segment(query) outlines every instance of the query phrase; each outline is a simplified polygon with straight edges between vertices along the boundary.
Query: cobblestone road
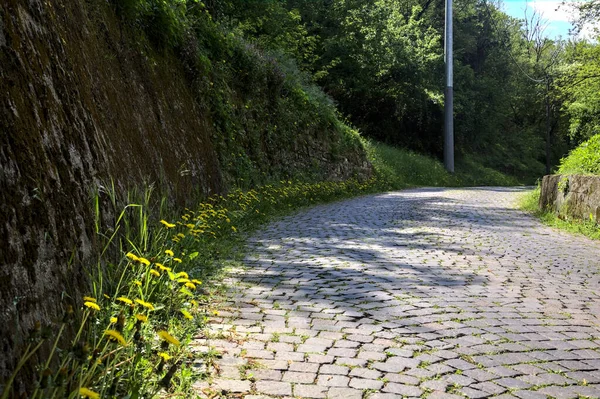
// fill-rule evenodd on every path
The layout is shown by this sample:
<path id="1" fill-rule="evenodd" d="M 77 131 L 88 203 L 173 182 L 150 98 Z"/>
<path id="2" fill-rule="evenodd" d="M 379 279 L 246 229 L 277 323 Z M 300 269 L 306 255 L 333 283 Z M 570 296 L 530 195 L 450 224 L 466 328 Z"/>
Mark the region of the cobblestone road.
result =
<path id="1" fill-rule="evenodd" d="M 600 398 L 599 244 L 545 227 L 533 218 L 514 209 L 514 202 L 522 189 L 478 188 L 470 189 L 417 189 L 365 197 L 313 208 L 269 225 L 251 239 L 246 270 L 231 274 L 232 287 L 219 317 L 210 325 L 210 339 L 196 339 L 197 351 L 218 350 L 221 354 L 210 380 L 195 385 L 201 395 L 251 399 L 280 397 L 361 399 L 418 398 Z"/>

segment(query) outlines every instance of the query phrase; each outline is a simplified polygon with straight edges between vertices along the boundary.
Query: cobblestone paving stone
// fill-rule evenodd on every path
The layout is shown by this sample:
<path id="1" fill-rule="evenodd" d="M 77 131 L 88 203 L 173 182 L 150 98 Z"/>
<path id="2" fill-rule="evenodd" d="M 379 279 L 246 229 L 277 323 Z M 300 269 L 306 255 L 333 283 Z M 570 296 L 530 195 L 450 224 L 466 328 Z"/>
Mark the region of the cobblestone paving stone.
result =
<path id="1" fill-rule="evenodd" d="M 295 398 L 391 399 L 396 398 L 600 398 L 599 244 L 545 227 L 531 217 L 515 209 L 514 203 L 521 189 L 508 188 L 418 189 L 363 197 L 309 209 L 271 224 L 250 238 L 246 269 L 233 271 L 227 281 L 230 288 L 219 315 L 211 319 L 208 331 L 193 342 L 197 350 L 219 352 L 211 378 L 195 385 L 200 396 L 250 399 Z"/>

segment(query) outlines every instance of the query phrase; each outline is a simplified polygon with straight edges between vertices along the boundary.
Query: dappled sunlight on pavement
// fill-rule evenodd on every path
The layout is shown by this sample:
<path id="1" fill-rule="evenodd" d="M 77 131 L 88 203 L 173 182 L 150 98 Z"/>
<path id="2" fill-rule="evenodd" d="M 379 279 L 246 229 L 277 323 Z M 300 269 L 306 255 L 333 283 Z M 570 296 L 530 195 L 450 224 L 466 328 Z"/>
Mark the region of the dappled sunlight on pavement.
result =
<path id="1" fill-rule="evenodd" d="M 201 396 L 260 398 L 271 397 L 334 398 L 486 398 L 555 398 L 600 397 L 600 372 L 599 275 L 600 243 L 547 228 L 535 219 L 515 209 L 515 202 L 522 188 L 475 188 L 471 189 L 417 189 L 364 197 L 312 208 L 268 225 L 250 239 L 246 268 L 231 274 L 228 282 L 231 286 L 219 317 L 213 318 L 208 335 L 195 340 L 198 352 L 219 351 L 215 369 L 206 370 L 213 378 L 195 385 Z"/>

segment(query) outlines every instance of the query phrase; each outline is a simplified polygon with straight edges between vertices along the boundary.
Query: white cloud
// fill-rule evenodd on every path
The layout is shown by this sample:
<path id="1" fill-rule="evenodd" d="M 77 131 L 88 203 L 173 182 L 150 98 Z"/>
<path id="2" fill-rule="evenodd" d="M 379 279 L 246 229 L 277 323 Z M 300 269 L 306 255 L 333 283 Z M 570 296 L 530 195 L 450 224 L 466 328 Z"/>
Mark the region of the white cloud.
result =
<path id="1" fill-rule="evenodd" d="M 534 11 L 541 15 L 543 19 L 544 19 L 550 22 L 555 21 L 569 21 L 573 19 L 572 11 L 571 11 L 570 7 L 566 6 L 560 1 L 534 1 L 532 2 L 527 2 L 527 12 L 529 17 Z"/>
<path id="2" fill-rule="evenodd" d="M 561 1 L 551 0 L 547 1 L 541 0 L 534 0 L 521 3 L 519 7 L 521 15 L 519 18 L 531 18 L 534 12 L 540 16 L 543 23 L 546 27 L 546 33 L 550 36 L 556 36 L 560 35 L 566 38 L 567 24 L 571 25 L 571 22 L 576 19 L 577 15 L 576 11 L 570 6 L 582 2 L 580 1 Z M 589 40 L 599 35 L 594 31 L 600 29 L 600 22 L 585 25 L 577 37 Z M 515 2 L 511 2 L 512 9 L 514 10 Z"/>

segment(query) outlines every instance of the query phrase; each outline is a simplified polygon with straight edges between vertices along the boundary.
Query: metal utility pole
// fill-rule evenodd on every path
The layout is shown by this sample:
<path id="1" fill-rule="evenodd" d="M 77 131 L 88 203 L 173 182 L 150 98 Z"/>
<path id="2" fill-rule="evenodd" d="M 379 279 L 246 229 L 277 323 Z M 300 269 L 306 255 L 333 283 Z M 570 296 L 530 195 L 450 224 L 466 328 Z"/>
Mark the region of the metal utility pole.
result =
<path id="1" fill-rule="evenodd" d="M 546 75 L 546 120 L 546 141 L 545 145 L 546 159 L 546 175 L 549 175 L 551 172 L 551 130 L 552 132 L 550 121 L 550 80 L 548 75 Z"/>
<path id="2" fill-rule="evenodd" d="M 453 117 L 453 23 L 452 0 L 446 0 L 445 15 L 445 56 L 446 84 L 444 94 L 444 115 L 444 164 L 447 171 L 454 174 L 454 140 Z"/>

